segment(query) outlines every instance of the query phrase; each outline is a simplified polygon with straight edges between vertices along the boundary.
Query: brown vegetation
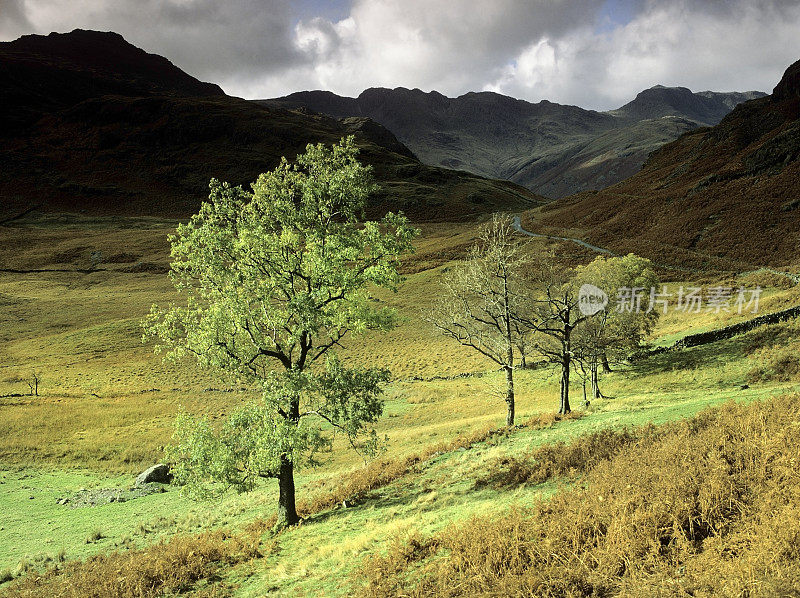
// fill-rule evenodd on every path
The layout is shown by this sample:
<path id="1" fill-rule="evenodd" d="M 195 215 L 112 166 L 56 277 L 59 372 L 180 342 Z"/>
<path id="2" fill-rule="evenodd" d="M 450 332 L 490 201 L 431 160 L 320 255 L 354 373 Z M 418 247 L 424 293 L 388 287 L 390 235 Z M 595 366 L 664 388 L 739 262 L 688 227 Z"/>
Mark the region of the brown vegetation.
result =
<path id="1" fill-rule="evenodd" d="M 541 446 L 524 457 L 505 456 L 499 457 L 485 466 L 489 471 L 476 479 L 476 487 L 508 488 L 526 484 L 539 484 L 554 478 L 566 476 L 572 477 L 582 474 L 603 461 L 611 458 L 627 445 L 656 435 L 656 428 L 652 425 L 635 430 L 624 429 L 620 430 L 607 429 L 585 435 L 569 443 L 561 442 Z"/>
<path id="2" fill-rule="evenodd" d="M 326 489 L 308 501 L 299 501 L 298 512 L 305 517 L 333 507 L 345 501 L 353 502 L 364 498 L 367 493 L 384 486 L 412 471 L 415 467 L 437 455 L 463 448 L 468 448 L 497 436 L 506 435 L 519 428 L 538 429 L 549 427 L 560 421 L 567 419 L 577 419 L 581 417 L 580 413 L 563 416 L 552 414 L 544 414 L 532 417 L 516 427 L 485 428 L 469 433 L 459 435 L 453 439 L 432 445 L 419 452 L 403 458 L 379 459 L 374 461 L 362 468 L 356 469 L 343 479 L 322 481 L 319 486 Z"/>
<path id="3" fill-rule="evenodd" d="M 797 469 L 797 447 L 800 442 L 800 394 L 747 405 L 731 404 L 705 412 L 690 420 L 668 425 L 661 434 L 648 436 L 620 450 L 613 459 L 599 462 L 577 486 L 531 508 L 514 510 L 504 516 L 474 518 L 427 539 L 396 540 L 385 555 L 368 558 L 362 567 L 362 594 L 368 596 L 617 596 L 760 596 L 795 595 L 800 574 L 800 474 Z M 619 441 L 613 434 L 608 436 L 611 446 Z"/>
<path id="4" fill-rule="evenodd" d="M 540 214 L 525 219 L 522 224 L 530 230 L 543 226 L 571 229 L 592 243 L 620 252 L 633 252 L 655 260 L 692 268 L 746 270 L 755 265 L 787 266 L 796 263 L 798 242 L 800 238 L 800 212 L 796 194 L 800 177 L 800 98 L 797 94 L 798 68 L 788 69 L 774 95 L 740 104 L 715 127 L 694 130 L 654 152 L 639 173 L 607 189 L 582 193 L 553 203 L 543 208 Z"/>
<path id="5" fill-rule="evenodd" d="M 222 569 L 260 556 L 260 533 L 232 535 L 220 530 L 192 536 L 176 536 L 167 541 L 142 549 L 96 556 L 84 561 L 71 562 L 51 569 L 44 573 L 31 573 L 8 586 L 2 594 L 6 598 L 22 598 L 42 596 L 58 596 L 64 598 L 144 598 L 185 591 L 201 580 L 210 580 Z"/>
<path id="6" fill-rule="evenodd" d="M 276 517 L 253 521 L 241 533 L 233 535 L 221 530 L 190 536 L 177 536 L 150 547 L 95 556 L 85 561 L 72 562 L 52 568 L 44 573 L 33 572 L 4 588 L 3 598 L 29 598 L 41 596 L 56 596 L 89 598 L 146 597 L 187 590 L 201 580 L 214 580 L 215 575 L 223 569 L 259 557 L 264 549 L 260 538 L 275 525 Z M 413 471 L 418 465 L 439 454 L 469 447 L 497 436 L 511 433 L 518 428 L 548 428 L 564 418 L 550 413 L 531 418 L 516 428 L 486 428 L 433 445 L 413 455 L 403 458 L 376 460 L 343 478 L 330 479 L 319 484 L 324 490 L 316 494 L 310 501 L 298 501 L 298 511 L 304 518 L 334 507 L 345 501 L 351 503 L 362 499 L 369 493 Z M 575 414 L 565 419 L 577 419 L 581 415 Z"/>
<path id="7" fill-rule="evenodd" d="M 786 349 L 770 354 L 763 359 L 761 364 L 755 366 L 748 371 L 747 376 L 748 383 L 754 383 L 775 381 L 780 382 L 787 382 L 800 379 L 800 358 L 795 350 Z"/>

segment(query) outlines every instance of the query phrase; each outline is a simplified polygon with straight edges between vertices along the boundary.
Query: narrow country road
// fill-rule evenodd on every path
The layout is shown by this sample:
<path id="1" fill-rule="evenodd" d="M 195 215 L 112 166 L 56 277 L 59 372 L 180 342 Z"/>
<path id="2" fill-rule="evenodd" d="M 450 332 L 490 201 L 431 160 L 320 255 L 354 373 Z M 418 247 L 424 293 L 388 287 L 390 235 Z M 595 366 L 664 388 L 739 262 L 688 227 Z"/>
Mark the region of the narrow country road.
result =
<path id="1" fill-rule="evenodd" d="M 531 237 L 562 241 L 571 242 L 599 253 L 612 256 L 616 256 L 617 254 L 609 250 L 586 242 L 581 239 L 536 233 L 526 230 L 522 227 L 520 215 L 516 214 L 513 217 L 512 225 L 518 233 Z M 757 269 L 739 273 L 742 275 L 765 271 L 776 275 L 785 277 L 789 279 L 795 284 L 800 284 L 800 276 L 793 274 L 776 270 L 768 267 L 762 267 Z M 696 273 L 702 273 L 703 271 L 699 269 L 678 266 L 659 263 L 654 261 L 653 264 L 665 269 Z"/>
<path id="2" fill-rule="evenodd" d="M 535 233 L 523 229 L 521 225 L 521 217 L 518 215 L 514 215 L 512 225 L 517 232 L 530 237 L 572 242 L 596 252 L 614 256 L 616 254 L 606 249 L 588 243 L 580 239 Z"/>

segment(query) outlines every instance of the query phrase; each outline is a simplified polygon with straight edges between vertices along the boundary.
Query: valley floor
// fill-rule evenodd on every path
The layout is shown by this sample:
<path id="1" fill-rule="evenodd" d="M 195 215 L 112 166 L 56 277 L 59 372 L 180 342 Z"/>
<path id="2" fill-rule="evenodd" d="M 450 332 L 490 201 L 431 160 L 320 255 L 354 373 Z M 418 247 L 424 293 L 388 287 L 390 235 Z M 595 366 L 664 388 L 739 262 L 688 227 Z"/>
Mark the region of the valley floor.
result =
<path id="1" fill-rule="evenodd" d="M 166 277 L 166 235 L 175 223 L 143 219 L 110 222 L 97 219 L 35 216 L 0 230 L 0 319 L 0 580 L 117 549 L 147 546 L 158 540 L 214 528 L 238 530 L 273 513 L 277 489 L 270 484 L 248 495 L 230 495 L 215 503 L 192 502 L 173 489 L 122 502 L 72 508 L 79 490 L 127 488 L 138 471 L 159 460 L 179 407 L 219 419 L 251 392 L 243 387 L 226 388 L 190 365 L 166 366 L 140 340 L 139 322 L 153 302 L 168 302 L 174 297 Z M 399 309 L 405 321 L 394 335 L 353 340 L 344 355 L 347 360 L 376 362 L 394 371 L 379 432 L 389 437 L 385 458 L 395 463 L 416 453 L 423 456 L 391 480 L 363 492 L 351 503 L 311 513 L 300 526 L 273 537 L 266 532 L 259 557 L 245 558 L 214 573 L 211 585 L 223 595 L 350 596 L 361 582 L 358 573 L 366 556 L 386 553 L 395 538 L 426 537 L 473 516 L 490 518 L 544 500 L 574 480 L 559 475 L 542 483 L 499 488 L 478 483 L 501 458 L 521 458 L 542 445 L 582 438 L 598 430 L 674 421 L 727 401 L 748 402 L 800 391 L 800 375 L 779 368 L 800 346 L 800 326 L 795 322 L 764 327 L 722 342 L 654 355 L 620 366 L 601 380 L 606 398 L 583 405 L 581 385 L 572 388 L 576 419 L 534 419 L 557 410 L 557 373 L 546 368 L 518 371 L 518 422 L 532 422 L 501 434 L 480 434 L 503 423 L 504 405 L 496 395 L 502 377 L 478 357 L 435 336 L 420 319 L 421 310 L 432 301 L 441 269 L 461 255 L 474 237 L 474 226 L 427 224 L 416 255 L 405 264 L 407 279 L 398 293 L 378 297 Z M 347 451 L 337 451 L 325 467 L 300 473 L 300 497 L 324 497 L 365 470 L 365 465 Z M 670 314 L 662 319 L 649 342 L 664 346 L 687 334 L 718 327 L 743 319 L 735 314 Z M 774 311 L 800 302 L 797 288 L 775 283 L 762 295 L 762 311 Z M 41 376 L 40 396 L 27 396 L 27 382 L 35 371 Z M 471 434 L 475 440 L 452 446 L 453 439 Z M 211 589 L 202 581 L 190 587 L 199 592 Z M 441 444 L 444 449 L 426 453 L 425 447 Z M 669 284 L 686 284 L 683 273 Z M 575 260 L 591 258 L 579 248 Z M 716 275 L 703 275 L 704 285 Z"/>

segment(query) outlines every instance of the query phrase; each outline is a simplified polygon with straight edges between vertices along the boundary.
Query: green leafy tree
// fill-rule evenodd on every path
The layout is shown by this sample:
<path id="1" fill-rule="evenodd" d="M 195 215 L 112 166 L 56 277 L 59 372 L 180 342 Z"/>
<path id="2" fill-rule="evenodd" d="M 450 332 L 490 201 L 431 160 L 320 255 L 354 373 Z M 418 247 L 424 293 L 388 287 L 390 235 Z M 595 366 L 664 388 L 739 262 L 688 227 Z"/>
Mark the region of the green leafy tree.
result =
<path id="1" fill-rule="evenodd" d="M 634 350 L 639 347 L 646 336 L 651 332 L 666 304 L 659 302 L 659 280 L 649 259 L 630 254 L 618 257 L 598 257 L 590 263 L 577 268 L 575 276 L 578 285 L 590 284 L 603 290 L 609 296 L 609 303 L 606 308 L 587 320 L 579 330 L 575 340 L 576 353 L 586 366 L 591 382 L 591 396 L 596 399 L 602 396 L 599 386 L 599 370 L 601 365 L 609 371 L 608 362 L 624 359 Z"/>
<path id="2" fill-rule="evenodd" d="M 362 222 L 367 198 L 375 188 L 370 168 L 360 165 L 352 136 L 329 148 L 309 145 L 293 164 L 284 159 L 273 171 L 260 175 L 250 191 L 211 180 L 209 202 L 171 237 L 172 253 L 171 277 L 177 290 L 185 294 L 185 303 L 162 309 L 155 306 L 145 323 L 145 339 L 157 339 L 156 350 L 171 360 L 192 355 L 202 367 L 258 388 L 260 397 L 235 410 L 219 430 L 206 419 L 182 414 L 177 420 L 174 444 L 168 451 L 177 479 L 199 494 L 229 490 L 250 491 L 261 478 L 279 479 L 279 525 L 292 525 L 299 521 L 295 503 L 294 469 L 316 464 L 321 451 L 330 450 L 334 434 L 344 434 L 353 447 L 370 454 L 377 448 L 377 437 L 372 427 L 383 411 L 382 388 L 390 373 L 380 368 L 347 368 L 336 358 L 335 350 L 347 335 L 394 328 L 397 315 L 390 309 L 378 307 L 368 292 L 374 286 L 397 289 L 399 257 L 411 249 L 416 231 L 402 214 L 388 214 L 380 221 Z"/>

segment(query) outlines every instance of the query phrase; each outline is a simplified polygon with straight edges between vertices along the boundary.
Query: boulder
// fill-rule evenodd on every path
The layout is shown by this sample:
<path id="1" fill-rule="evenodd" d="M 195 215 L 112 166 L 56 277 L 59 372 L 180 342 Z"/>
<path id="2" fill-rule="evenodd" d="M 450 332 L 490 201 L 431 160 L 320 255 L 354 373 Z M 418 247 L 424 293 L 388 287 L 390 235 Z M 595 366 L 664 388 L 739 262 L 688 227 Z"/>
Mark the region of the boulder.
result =
<path id="1" fill-rule="evenodd" d="M 136 477 L 135 484 L 137 486 L 141 486 L 150 483 L 154 483 L 169 484 L 172 479 L 169 466 L 165 464 L 157 464 L 144 471 Z"/>

